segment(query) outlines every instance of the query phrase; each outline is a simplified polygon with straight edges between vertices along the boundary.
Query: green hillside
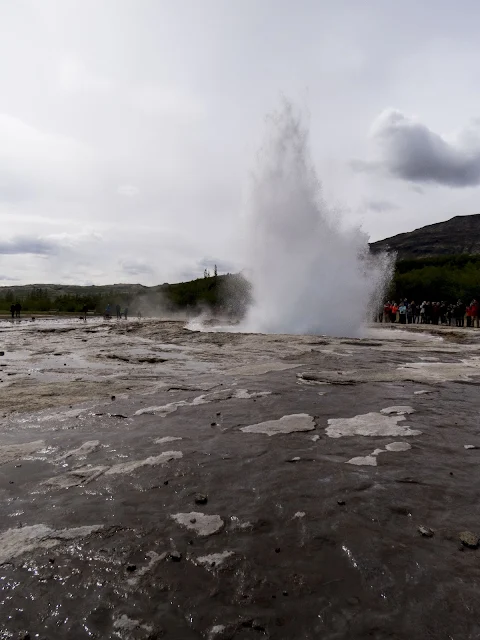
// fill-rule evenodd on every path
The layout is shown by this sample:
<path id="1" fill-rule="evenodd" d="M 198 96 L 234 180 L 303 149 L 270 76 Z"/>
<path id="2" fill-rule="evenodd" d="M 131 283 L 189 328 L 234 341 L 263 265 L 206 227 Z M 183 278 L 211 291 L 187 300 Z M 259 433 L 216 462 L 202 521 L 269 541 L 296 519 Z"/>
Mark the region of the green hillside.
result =
<path id="1" fill-rule="evenodd" d="M 102 314 L 109 303 L 114 308 L 118 303 L 122 309 L 128 307 L 131 314 L 142 313 L 142 315 L 153 316 L 168 312 L 191 310 L 207 307 L 240 316 L 245 309 L 250 298 L 250 287 L 242 275 L 227 275 L 207 277 L 181 283 L 160 285 L 149 287 L 138 284 L 119 284 L 99 286 L 85 286 L 50 284 L 42 284 L 0 287 L 0 311 L 8 312 L 12 303 L 20 302 L 25 313 L 79 313 L 85 304 L 90 311 Z"/>

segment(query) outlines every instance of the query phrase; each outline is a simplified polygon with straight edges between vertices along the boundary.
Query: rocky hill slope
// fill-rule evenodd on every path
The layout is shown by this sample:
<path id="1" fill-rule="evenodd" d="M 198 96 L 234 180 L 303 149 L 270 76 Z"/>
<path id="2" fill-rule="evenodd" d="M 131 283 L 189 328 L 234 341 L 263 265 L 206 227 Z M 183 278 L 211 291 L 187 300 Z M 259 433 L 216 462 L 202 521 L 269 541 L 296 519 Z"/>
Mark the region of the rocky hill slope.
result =
<path id="1" fill-rule="evenodd" d="M 370 245 L 372 251 L 396 251 L 399 260 L 458 254 L 480 254 L 480 214 L 464 216 L 456 216 L 447 221 L 430 225 L 375 242 Z"/>

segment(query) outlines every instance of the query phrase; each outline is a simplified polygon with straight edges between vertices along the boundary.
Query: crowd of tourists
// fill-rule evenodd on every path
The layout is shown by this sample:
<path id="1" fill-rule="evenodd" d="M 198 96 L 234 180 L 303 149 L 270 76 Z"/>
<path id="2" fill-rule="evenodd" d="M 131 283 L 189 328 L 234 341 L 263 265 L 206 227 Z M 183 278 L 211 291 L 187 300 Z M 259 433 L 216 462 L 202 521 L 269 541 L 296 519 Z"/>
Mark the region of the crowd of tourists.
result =
<path id="1" fill-rule="evenodd" d="M 472 300 L 470 304 L 466 304 L 460 300 L 454 303 L 423 301 L 421 304 L 417 304 L 413 301 L 403 300 L 397 304 L 394 300 L 385 302 L 383 309 L 379 314 L 378 322 L 409 324 L 431 324 L 461 327 L 480 327 L 480 307 L 477 300 Z"/>

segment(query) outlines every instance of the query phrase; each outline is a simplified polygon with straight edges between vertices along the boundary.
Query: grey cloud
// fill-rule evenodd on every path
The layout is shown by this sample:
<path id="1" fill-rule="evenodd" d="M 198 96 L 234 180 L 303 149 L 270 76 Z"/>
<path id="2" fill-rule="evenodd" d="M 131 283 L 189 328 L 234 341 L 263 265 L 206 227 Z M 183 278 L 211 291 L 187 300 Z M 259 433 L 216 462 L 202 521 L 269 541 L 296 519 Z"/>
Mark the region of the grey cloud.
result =
<path id="1" fill-rule="evenodd" d="M 450 142 L 421 123 L 395 110 L 385 110 L 375 121 L 371 131 L 371 136 L 380 156 L 380 161 L 370 162 L 360 160 L 352 161 L 351 166 L 358 171 L 373 171 L 384 170 L 396 178 L 416 183 L 433 183 L 453 187 L 466 187 L 480 185 L 480 140 L 478 124 L 473 123 L 471 128 L 460 133 L 454 141 Z"/>
<path id="2" fill-rule="evenodd" d="M 411 185 L 411 189 L 412 191 L 421 195 L 425 194 L 424 193 L 424 189 L 418 185 Z"/>
<path id="3" fill-rule="evenodd" d="M 46 236 L 38 235 L 18 235 L 6 240 L 0 242 L 0 255 L 25 255 L 29 254 L 39 256 L 51 256 L 62 255 L 66 250 L 70 259 L 72 259 L 72 252 L 77 249 L 83 252 L 88 244 L 96 244 L 102 239 L 100 234 L 92 232 L 82 232 L 75 234 L 67 233 L 51 234 Z"/>
<path id="4" fill-rule="evenodd" d="M 38 237 L 33 237 L 23 236 L 21 237 L 17 237 L 7 241 L 0 241 L 0 254 L 3 255 L 29 254 L 42 255 L 50 255 L 58 252 L 58 245 L 49 240 Z"/>
<path id="5" fill-rule="evenodd" d="M 125 260 L 120 263 L 122 269 L 126 274 L 135 276 L 140 275 L 153 275 L 154 271 L 151 266 L 147 263 L 141 260 Z"/>
<path id="6" fill-rule="evenodd" d="M 398 206 L 391 202 L 387 200 L 367 200 L 364 205 L 370 210 L 376 212 L 393 211 L 398 209 Z"/>

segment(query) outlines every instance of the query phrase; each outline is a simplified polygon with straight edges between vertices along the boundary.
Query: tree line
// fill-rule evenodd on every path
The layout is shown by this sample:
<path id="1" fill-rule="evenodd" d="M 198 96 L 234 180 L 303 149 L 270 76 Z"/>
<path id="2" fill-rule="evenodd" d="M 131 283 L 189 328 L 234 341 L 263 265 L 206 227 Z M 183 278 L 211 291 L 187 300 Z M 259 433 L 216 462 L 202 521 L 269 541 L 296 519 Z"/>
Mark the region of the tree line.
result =
<path id="1" fill-rule="evenodd" d="M 108 304 L 113 305 L 128 306 L 132 314 L 140 311 L 147 316 L 150 309 L 155 313 L 189 309 L 206 308 L 241 317 L 251 301 L 251 286 L 241 274 L 211 275 L 206 272 L 203 277 L 190 281 L 150 288 L 146 287 L 142 293 L 120 293 L 114 289 L 109 290 L 102 287 L 100 293 L 86 292 L 80 285 L 74 293 L 55 294 L 47 287 L 35 287 L 29 290 L 11 286 L 0 293 L 0 310 L 7 313 L 12 303 L 20 302 L 25 313 L 38 312 L 79 313 L 85 305 L 90 311 L 102 314 Z M 480 298 L 480 255 L 452 255 L 435 257 L 398 260 L 386 298 L 390 300 L 414 300 L 419 303 L 424 300 L 454 302 L 460 299 L 466 302 Z M 142 304 L 146 311 L 142 311 Z"/>
<path id="2" fill-rule="evenodd" d="M 251 301 L 250 284 L 239 274 L 234 274 L 206 276 L 202 278 L 185 282 L 144 289 L 141 293 L 120 293 L 114 289 L 103 288 L 100 293 L 84 293 L 79 285 L 77 292 L 54 295 L 48 287 L 39 287 L 29 288 L 11 287 L 0 293 L 0 311 L 8 312 L 11 305 L 20 302 L 24 313 L 80 313 L 85 305 L 90 312 L 103 314 L 108 304 L 114 307 L 118 304 L 123 308 L 128 307 L 133 315 L 140 311 L 144 315 L 159 315 L 164 312 L 173 312 L 186 309 L 191 310 L 208 308 L 233 315 L 242 316 Z"/>
<path id="3" fill-rule="evenodd" d="M 453 302 L 460 300 L 467 302 L 480 298 L 480 255 L 449 255 L 445 256 L 401 260 L 397 262 L 394 275 L 386 297 L 391 300 L 414 300 L 419 303 L 423 300 Z"/>

